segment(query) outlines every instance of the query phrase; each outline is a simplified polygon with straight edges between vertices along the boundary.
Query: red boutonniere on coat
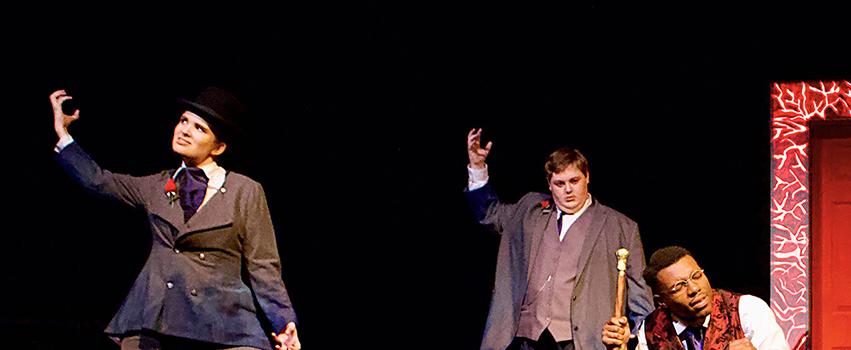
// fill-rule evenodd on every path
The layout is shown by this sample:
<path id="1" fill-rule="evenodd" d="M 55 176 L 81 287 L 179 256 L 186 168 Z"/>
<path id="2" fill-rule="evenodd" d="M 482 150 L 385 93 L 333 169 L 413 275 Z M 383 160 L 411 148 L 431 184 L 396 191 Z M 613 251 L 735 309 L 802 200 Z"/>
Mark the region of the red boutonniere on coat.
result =
<path id="1" fill-rule="evenodd" d="M 552 210 L 551 204 L 550 200 L 546 199 L 545 199 L 540 202 L 541 209 L 542 207 L 542 212 L 543 214 L 547 214 L 551 212 Z"/>
<path id="2" fill-rule="evenodd" d="M 177 193 L 177 186 L 173 178 L 169 178 L 164 188 L 166 196 L 167 196 L 170 205 L 174 205 L 173 204 L 178 198 L 179 197 Z"/>

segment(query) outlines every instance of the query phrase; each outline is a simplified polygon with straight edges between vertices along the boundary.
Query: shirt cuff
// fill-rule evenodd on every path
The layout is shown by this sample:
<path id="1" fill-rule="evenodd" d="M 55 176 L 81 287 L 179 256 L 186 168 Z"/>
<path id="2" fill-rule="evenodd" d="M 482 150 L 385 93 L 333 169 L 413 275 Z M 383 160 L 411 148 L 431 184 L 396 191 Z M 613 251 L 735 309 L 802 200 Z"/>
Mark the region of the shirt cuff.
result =
<path id="1" fill-rule="evenodd" d="M 54 151 L 57 153 L 62 152 L 60 151 L 69 145 L 74 142 L 74 139 L 69 135 L 65 137 L 60 138 L 56 145 L 55 144 Z"/>
<path id="2" fill-rule="evenodd" d="M 473 169 L 468 163 L 467 167 L 468 171 L 468 191 L 473 191 L 482 187 L 487 184 L 489 179 L 487 163 L 483 169 Z"/>

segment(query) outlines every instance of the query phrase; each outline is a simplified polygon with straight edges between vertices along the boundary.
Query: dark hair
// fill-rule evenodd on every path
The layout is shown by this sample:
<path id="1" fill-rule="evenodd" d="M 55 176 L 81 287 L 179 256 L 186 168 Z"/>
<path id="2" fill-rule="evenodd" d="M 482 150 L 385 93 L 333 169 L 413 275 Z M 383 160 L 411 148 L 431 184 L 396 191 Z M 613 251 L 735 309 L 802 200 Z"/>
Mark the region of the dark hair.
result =
<path id="1" fill-rule="evenodd" d="M 655 291 L 657 290 L 659 281 L 657 276 L 660 270 L 667 268 L 686 256 L 694 256 L 687 249 L 677 246 L 669 246 L 656 250 L 651 256 L 649 262 L 643 272 L 643 277 L 650 287 Z"/>
<path id="2" fill-rule="evenodd" d="M 564 171 L 568 166 L 573 165 L 577 167 L 587 178 L 588 174 L 588 162 L 584 155 L 578 150 L 571 148 L 559 148 L 550 154 L 544 166 L 548 182 L 551 179 L 552 175 Z"/>

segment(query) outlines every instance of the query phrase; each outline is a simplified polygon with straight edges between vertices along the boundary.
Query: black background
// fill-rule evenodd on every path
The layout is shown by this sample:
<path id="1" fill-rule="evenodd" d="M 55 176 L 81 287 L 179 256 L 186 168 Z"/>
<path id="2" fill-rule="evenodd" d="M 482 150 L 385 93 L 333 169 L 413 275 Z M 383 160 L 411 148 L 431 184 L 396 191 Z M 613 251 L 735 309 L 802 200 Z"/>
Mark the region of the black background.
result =
<path id="1" fill-rule="evenodd" d="M 646 254 L 672 243 L 692 249 L 715 286 L 769 298 L 769 99 L 772 81 L 849 79 L 851 70 L 841 51 L 848 39 L 818 22 L 796 22 L 789 12 L 743 11 L 737 8 L 620 8 L 610 4 L 586 2 L 560 6 L 513 3 L 371 2 L 291 4 L 273 8 L 226 5 L 182 8 L 145 5 L 123 7 L 30 9 L 18 24 L 4 24 L 4 177 L 6 198 L 2 284 L 4 305 L 0 310 L 1 341 L 22 348 L 115 348 L 101 332 L 119 306 L 146 257 L 150 243 L 143 214 L 88 196 L 64 175 L 52 159 L 55 140 L 48 94 L 65 87 L 81 105 L 81 119 L 70 128 L 75 138 L 104 168 L 140 176 L 179 165 L 168 143 L 178 112 L 175 101 L 211 83 L 233 90 L 252 111 L 244 124 L 251 138 L 231 148 L 223 165 L 263 183 L 276 227 L 286 283 L 299 316 L 301 341 L 312 349 L 428 347 L 467 349 L 478 347 L 490 296 L 497 240 L 472 221 L 462 191 L 466 183 L 465 135 L 472 127 L 484 127 L 484 139 L 495 143 L 489 162 L 492 181 L 504 201 L 515 201 L 527 191 L 547 191 L 542 165 L 547 154 L 559 145 L 581 148 L 591 162 L 591 194 L 639 222 Z"/>

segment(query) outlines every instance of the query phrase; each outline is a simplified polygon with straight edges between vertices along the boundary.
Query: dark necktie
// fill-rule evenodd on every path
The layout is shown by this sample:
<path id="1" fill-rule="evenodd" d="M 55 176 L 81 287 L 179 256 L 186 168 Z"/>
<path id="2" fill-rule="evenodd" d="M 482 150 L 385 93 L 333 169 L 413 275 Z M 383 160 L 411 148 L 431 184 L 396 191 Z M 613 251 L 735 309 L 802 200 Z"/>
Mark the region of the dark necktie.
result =
<path id="1" fill-rule="evenodd" d="M 178 175 L 179 197 L 180 205 L 184 212 L 184 218 L 186 222 L 194 215 L 202 203 L 206 193 L 208 179 L 202 169 L 195 167 L 187 167 Z"/>
<path id="2" fill-rule="evenodd" d="M 567 213 L 565 212 L 561 212 L 558 218 L 557 222 L 558 236 L 561 237 L 561 235 L 563 224 L 564 218 Z"/>
<path id="3" fill-rule="evenodd" d="M 703 331 L 702 327 L 688 327 L 680 335 L 682 339 L 686 341 L 687 349 L 690 350 L 702 350 L 703 344 Z"/>

